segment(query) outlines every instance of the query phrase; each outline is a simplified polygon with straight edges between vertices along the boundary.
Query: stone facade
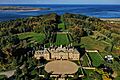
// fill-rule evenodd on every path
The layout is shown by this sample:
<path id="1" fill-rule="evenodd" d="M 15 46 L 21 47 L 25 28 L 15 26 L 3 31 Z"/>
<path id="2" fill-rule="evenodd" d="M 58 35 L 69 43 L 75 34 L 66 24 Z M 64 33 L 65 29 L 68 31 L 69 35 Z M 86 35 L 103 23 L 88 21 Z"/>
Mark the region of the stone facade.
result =
<path id="1" fill-rule="evenodd" d="M 35 51 L 34 57 L 37 59 L 40 59 L 40 57 L 43 57 L 47 60 L 57 59 L 60 60 L 58 59 L 71 60 L 79 60 L 80 58 L 80 54 L 75 48 L 71 47 L 65 47 L 59 46 L 61 47 L 54 47 L 50 48 L 52 47 L 42 50 L 39 50 Z"/>

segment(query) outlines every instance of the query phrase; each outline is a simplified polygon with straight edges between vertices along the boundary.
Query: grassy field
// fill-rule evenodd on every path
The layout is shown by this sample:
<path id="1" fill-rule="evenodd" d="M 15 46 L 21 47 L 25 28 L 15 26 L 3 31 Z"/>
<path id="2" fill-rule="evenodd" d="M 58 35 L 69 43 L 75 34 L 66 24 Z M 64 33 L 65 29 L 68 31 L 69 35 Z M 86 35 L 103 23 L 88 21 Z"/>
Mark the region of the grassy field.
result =
<path id="1" fill-rule="evenodd" d="M 82 59 L 83 57 L 82 66 L 89 66 L 88 63 L 89 61 L 86 55 L 84 55 L 83 54 Z"/>
<path id="2" fill-rule="evenodd" d="M 69 40 L 68 39 L 67 34 L 57 34 L 57 36 L 56 40 L 55 45 L 60 45 L 58 46 L 62 45 L 66 45 L 69 44 Z"/>
<path id="3" fill-rule="evenodd" d="M 94 70 L 88 70 L 84 69 L 84 74 L 87 76 L 81 80 L 94 80 L 92 79 L 94 78 L 90 77 L 94 72 Z"/>
<path id="4" fill-rule="evenodd" d="M 97 53 L 93 52 L 89 52 L 88 54 L 90 58 L 92 61 L 92 65 L 96 67 L 100 65 L 100 64 L 104 64 L 104 59 Z"/>
<path id="5" fill-rule="evenodd" d="M 82 37 L 81 40 L 81 44 L 84 44 L 84 47 L 87 49 L 96 49 L 102 52 L 103 50 L 104 52 L 104 49 L 108 46 L 110 45 L 101 41 L 98 41 L 92 38 L 87 36 L 88 37 Z"/>
<path id="6" fill-rule="evenodd" d="M 21 39 L 27 39 L 31 41 L 40 42 L 42 42 L 44 40 L 45 36 L 44 34 L 31 32 L 28 32 L 24 33 L 18 34 L 18 37 Z"/>
<path id="7" fill-rule="evenodd" d="M 110 45 L 101 41 L 98 41 L 90 37 L 82 37 L 81 40 L 81 44 L 84 44 L 85 48 L 88 49 L 96 49 L 102 51 L 100 52 L 104 51 L 105 47 Z M 18 34 L 19 38 L 22 39 L 27 39 L 31 41 L 40 42 L 42 42 L 44 40 L 45 36 L 44 34 L 32 32 L 25 32 L 27 33 L 22 33 Z M 61 45 L 59 44 L 65 45 L 69 44 L 69 40 L 72 41 L 71 36 L 66 34 L 57 34 L 57 36 L 56 40 L 55 45 Z"/>
<path id="8" fill-rule="evenodd" d="M 59 25 L 58 23 L 58 28 L 62 30 L 65 30 L 65 26 L 64 23 L 60 23 Z"/>
<path id="9" fill-rule="evenodd" d="M 41 42 L 44 40 L 45 36 L 44 34 L 32 32 L 25 32 L 27 33 L 23 33 L 17 34 L 20 39 L 23 40 L 25 39 L 30 41 Z M 67 34 L 59 34 L 58 32 L 56 40 L 55 45 L 62 45 L 60 44 L 65 45 L 69 44 L 69 40 Z"/>
<path id="10" fill-rule="evenodd" d="M 102 76 L 101 76 L 94 71 L 95 70 L 84 69 L 84 73 L 86 77 L 83 77 L 82 80 L 102 80 Z"/>

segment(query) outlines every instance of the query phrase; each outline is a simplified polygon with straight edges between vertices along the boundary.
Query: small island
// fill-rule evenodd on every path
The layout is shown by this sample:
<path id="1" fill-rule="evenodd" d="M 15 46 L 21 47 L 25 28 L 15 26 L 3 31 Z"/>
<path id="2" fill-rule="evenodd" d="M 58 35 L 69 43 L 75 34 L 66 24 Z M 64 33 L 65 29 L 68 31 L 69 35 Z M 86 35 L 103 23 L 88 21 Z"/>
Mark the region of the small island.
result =
<path id="1" fill-rule="evenodd" d="M 0 6 L 0 10 L 3 11 L 32 11 L 45 10 L 49 10 L 51 8 L 37 8 L 29 7 L 17 6 Z"/>

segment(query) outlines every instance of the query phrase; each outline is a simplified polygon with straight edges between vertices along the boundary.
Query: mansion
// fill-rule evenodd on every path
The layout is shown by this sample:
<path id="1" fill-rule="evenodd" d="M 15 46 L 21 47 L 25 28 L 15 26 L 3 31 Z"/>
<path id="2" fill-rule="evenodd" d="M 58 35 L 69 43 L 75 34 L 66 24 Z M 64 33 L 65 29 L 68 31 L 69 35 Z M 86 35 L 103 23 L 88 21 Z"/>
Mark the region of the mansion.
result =
<path id="1" fill-rule="evenodd" d="M 43 57 L 47 60 L 61 60 L 59 59 L 68 60 L 79 60 L 80 58 L 80 53 L 77 51 L 78 50 L 73 47 L 64 47 L 61 45 L 60 47 L 56 47 L 44 48 L 44 50 L 39 50 L 35 51 L 34 57 L 37 59 L 41 59 L 39 58 Z"/>

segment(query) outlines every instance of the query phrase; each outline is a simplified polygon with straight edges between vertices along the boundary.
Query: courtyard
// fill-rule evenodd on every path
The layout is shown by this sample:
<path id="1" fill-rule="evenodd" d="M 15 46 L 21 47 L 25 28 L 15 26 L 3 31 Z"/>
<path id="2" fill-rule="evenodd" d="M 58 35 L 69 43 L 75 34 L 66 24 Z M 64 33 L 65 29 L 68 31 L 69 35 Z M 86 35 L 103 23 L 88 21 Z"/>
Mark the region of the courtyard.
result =
<path id="1" fill-rule="evenodd" d="M 73 74 L 77 72 L 79 67 L 77 66 L 78 65 L 73 62 L 66 60 L 54 60 L 56 61 L 52 61 L 48 63 L 45 65 L 45 69 L 48 73 L 57 74 L 63 75 L 68 74 Z"/>

